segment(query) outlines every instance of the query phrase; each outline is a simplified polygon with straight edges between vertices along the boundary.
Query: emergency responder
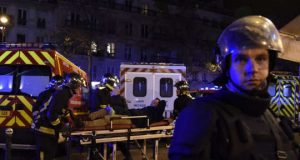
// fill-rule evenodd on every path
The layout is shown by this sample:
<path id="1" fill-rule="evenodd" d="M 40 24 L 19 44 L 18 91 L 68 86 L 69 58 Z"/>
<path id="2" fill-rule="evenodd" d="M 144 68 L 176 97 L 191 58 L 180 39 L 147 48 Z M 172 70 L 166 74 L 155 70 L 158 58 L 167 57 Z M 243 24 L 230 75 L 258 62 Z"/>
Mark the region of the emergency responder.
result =
<path id="1" fill-rule="evenodd" d="M 283 48 L 281 39 L 277 29 L 269 19 L 261 16 L 246 16 L 235 21 L 224 30 L 217 41 L 219 53 L 222 59 L 221 63 L 222 73 L 215 82 L 223 86 L 222 90 L 218 91 L 214 94 L 194 100 L 187 108 L 182 111 L 176 122 L 175 129 L 169 152 L 169 160 L 185 159 L 194 160 L 211 160 L 213 159 L 222 160 L 298 160 L 298 154 L 289 137 L 281 125 L 273 115 L 269 109 L 270 97 L 266 90 L 268 85 L 267 78 L 271 70 L 273 69 L 276 58 L 278 54 L 283 54 Z"/>
<path id="2" fill-rule="evenodd" d="M 40 160 L 50 160 L 54 159 L 56 150 L 57 152 L 59 133 L 64 132 L 68 130 L 70 126 L 68 126 L 70 118 L 72 118 L 72 112 L 67 108 L 70 98 L 75 94 L 82 84 L 82 80 L 79 74 L 75 73 L 70 73 L 65 76 L 63 84 L 58 90 L 53 93 L 49 101 L 49 105 L 44 112 L 40 115 L 41 117 L 38 123 L 40 125 L 35 127 L 36 139 L 38 158 Z"/>
<path id="3" fill-rule="evenodd" d="M 101 85 L 95 89 L 92 93 L 91 98 L 91 111 L 97 111 L 101 109 L 104 109 L 111 114 L 114 112 L 111 106 L 110 107 L 111 101 L 111 92 L 119 85 L 119 81 L 118 77 L 110 73 L 105 73 L 101 81 Z"/>
<path id="4" fill-rule="evenodd" d="M 50 98 L 52 94 L 53 93 L 58 89 L 61 84 L 62 86 L 63 81 L 63 77 L 59 75 L 57 75 L 51 78 L 49 83 L 47 87 L 46 86 L 46 90 L 42 92 L 38 95 L 37 100 L 33 107 L 32 113 L 33 117 L 33 121 L 32 128 L 34 128 L 37 122 L 40 117 L 41 112 L 44 112 L 49 103 L 50 102 L 46 103 Z"/>
<path id="5" fill-rule="evenodd" d="M 194 98 L 190 95 L 189 89 L 189 85 L 187 81 L 183 80 L 179 81 L 175 84 L 176 89 L 177 97 L 174 102 L 173 118 L 176 119 L 179 114 L 182 110 L 183 109 L 190 103 L 191 103 Z"/>

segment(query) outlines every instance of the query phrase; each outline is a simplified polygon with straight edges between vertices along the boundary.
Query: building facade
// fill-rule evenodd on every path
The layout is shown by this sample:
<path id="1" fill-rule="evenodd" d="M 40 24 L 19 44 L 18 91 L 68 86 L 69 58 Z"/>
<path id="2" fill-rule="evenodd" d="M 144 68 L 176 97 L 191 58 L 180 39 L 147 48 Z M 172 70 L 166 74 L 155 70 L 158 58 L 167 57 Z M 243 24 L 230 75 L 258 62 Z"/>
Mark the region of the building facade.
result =
<path id="1" fill-rule="evenodd" d="M 201 83 L 206 83 L 214 79 L 215 73 L 210 72 L 207 68 L 212 57 L 211 53 L 217 38 L 226 25 L 234 19 L 227 13 L 223 12 L 222 4 L 222 0 L 214 0 L 210 2 L 201 1 L 189 2 L 185 3 L 181 1 L 133 0 L 0 0 L 0 12 L 10 16 L 11 21 L 5 33 L 5 42 L 10 43 L 37 42 L 42 43 L 52 43 L 56 44 L 61 53 L 68 57 L 83 69 L 89 72 L 92 80 L 98 81 L 104 73 L 109 72 L 119 75 L 120 62 L 145 62 L 184 63 L 187 67 L 188 81 L 194 81 Z M 92 51 L 90 47 L 93 42 L 98 47 Z"/>

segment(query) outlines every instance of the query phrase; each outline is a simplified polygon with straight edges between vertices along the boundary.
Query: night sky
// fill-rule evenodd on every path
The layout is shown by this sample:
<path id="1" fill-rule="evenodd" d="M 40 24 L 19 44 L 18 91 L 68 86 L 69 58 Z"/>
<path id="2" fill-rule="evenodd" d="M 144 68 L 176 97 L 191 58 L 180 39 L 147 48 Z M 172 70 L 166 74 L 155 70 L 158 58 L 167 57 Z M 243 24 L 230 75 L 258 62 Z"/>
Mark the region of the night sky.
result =
<path id="1" fill-rule="evenodd" d="M 239 17 L 247 15 L 256 14 L 264 16 L 272 20 L 277 27 L 280 28 L 282 27 L 298 15 L 300 15 L 300 0 L 224 0 L 224 3 L 225 7 L 234 12 L 235 17 Z"/>

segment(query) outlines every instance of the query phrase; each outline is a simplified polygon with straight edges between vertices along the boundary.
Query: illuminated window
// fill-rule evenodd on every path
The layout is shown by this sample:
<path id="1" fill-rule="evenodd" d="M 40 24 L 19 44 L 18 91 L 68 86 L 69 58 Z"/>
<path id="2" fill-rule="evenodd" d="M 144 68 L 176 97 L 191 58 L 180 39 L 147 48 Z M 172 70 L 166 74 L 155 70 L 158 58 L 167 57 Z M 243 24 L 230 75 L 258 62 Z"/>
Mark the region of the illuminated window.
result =
<path id="1" fill-rule="evenodd" d="M 107 51 L 108 55 L 114 57 L 115 55 L 115 43 L 107 43 Z"/>
<path id="2" fill-rule="evenodd" d="M 173 80 L 170 78 L 161 78 L 160 81 L 160 96 L 163 97 L 172 97 L 173 95 Z"/>
<path id="3" fill-rule="evenodd" d="M 147 4 L 144 4 L 142 8 L 144 8 L 142 10 L 142 14 L 147 15 L 148 13 L 149 8 Z"/>
<path id="4" fill-rule="evenodd" d="M 143 77 L 135 77 L 133 80 L 133 95 L 136 97 L 144 97 L 146 96 L 147 86 L 147 79 Z"/>

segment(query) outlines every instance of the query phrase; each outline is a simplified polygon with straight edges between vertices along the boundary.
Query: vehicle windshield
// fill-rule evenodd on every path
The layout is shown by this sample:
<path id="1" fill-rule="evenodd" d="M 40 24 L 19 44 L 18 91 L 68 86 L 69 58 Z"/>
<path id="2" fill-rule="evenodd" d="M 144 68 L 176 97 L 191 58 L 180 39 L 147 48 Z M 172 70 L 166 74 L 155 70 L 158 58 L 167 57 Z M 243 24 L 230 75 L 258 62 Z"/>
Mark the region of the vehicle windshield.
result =
<path id="1" fill-rule="evenodd" d="M 26 94 L 35 97 L 37 97 L 39 93 L 45 90 L 46 86 L 48 85 L 51 74 L 51 70 L 49 67 L 45 66 L 26 66 L 22 65 L 18 66 L 14 65 L 9 65 L 7 66 L 0 66 L 0 92 L 16 94 Z"/>

